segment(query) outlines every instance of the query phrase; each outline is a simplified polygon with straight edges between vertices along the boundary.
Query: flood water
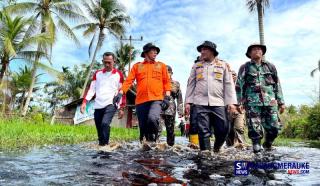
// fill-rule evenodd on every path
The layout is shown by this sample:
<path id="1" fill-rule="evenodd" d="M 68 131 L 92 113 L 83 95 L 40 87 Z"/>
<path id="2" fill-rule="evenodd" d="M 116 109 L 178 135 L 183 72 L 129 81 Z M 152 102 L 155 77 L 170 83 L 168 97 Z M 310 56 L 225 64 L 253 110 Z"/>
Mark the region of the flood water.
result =
<path id="1" fill-rule="evenodd" d="M 211 154 L 199 155 L 197 150 L 187 147 L 187 139 L 179 136 L 176 141 L 177 145 L 171 149 L 163 143 L 156 145 L 151 145 L 151 150 L 142 147 L 138 142 L 116 145 L 109 149 L 100 149 L 93 143 L 89 143 L 77 145 L 53 146 L 33 149 L 27 152 L 14 153 L 0 152 L 0 185 L 117 185 L 300 185 L 320 185 L 320 150 L 315 148 L 301 147 L 278 147 L 271 153 L 263 155 L 263 161 L 286 161 L 309 162 L 310 166 L 309 174 L 301 175 L 291 175 L 284 171 L 269 171 L 259 170 L 251 172 L 248 176 L 234 176 L 234 160 L 241 160 L 253 161 L 255 157 L 250 149 L 242 150 L 234 148 L 224 148 L 222 153 L 218 154 Z"/>

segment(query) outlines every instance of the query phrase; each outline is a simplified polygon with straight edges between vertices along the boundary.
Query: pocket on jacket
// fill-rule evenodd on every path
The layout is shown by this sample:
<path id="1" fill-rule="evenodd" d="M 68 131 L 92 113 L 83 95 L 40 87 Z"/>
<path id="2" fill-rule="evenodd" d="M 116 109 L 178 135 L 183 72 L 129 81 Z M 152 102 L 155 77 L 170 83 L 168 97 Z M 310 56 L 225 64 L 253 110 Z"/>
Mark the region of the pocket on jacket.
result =
<path id="1" fill-rule="evenodd" d="M 152 73 L 152 78 L 159 80 L 161 79 L 161 75 L 162 75 L 161 71 L 155 70 L 153 70 Z"/>
<path id="2" fill-rule="evenodd" d="M 138 82 L 140 80 L 141 80 L 145 79 L 147 76 L 146 72 L 139 72 L 136 77 L 137 77 Z"/>
<path id="3" fill-rule="evenodd" d="M 263 73 L 265 80 L 265 81 L 267 85 L 271 85 L 275 84 L 275 82 L 272 76 L 272 73 L 270 72 L 266 72 L 264 73 Z"/>
<path id="4" fill-rule="evenodd" d="M 249 84 L 255 84 L 257 80 L 257 74 L 255 73 L 247 73 L 246 82 Z"/>

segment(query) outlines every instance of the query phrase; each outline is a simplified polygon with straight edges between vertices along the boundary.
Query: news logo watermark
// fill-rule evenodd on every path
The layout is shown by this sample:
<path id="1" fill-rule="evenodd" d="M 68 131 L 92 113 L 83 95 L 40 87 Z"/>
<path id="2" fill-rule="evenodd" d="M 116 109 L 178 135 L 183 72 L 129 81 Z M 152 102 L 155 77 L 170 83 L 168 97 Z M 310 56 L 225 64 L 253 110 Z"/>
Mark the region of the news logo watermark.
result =
<path id="1" fill-rule="evenodd" d="M 264 162 L 244 161 L 235 161 L 234 164 L 234 174 L 237 176 L 247 176 L 250 172 L 250 171 L 259 169 L 270 170 L 286 170 L 288 174 L 309 174 L 310 172 L 310 166 L 309 162 L 291 162 L 287 161 L 283 162 Z"/>

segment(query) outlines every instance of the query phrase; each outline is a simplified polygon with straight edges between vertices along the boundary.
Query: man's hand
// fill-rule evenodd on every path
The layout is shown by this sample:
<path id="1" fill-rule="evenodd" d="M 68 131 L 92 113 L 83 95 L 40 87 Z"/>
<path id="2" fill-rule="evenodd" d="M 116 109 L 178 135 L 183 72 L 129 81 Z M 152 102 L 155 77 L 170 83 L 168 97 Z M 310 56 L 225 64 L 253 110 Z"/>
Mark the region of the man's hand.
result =
<path id="1" fill-rule="evenodd" d="M 124 110 L 120 109 L 118 113 L 118 119 L 122 119 L 124 115 Z"/>
<path id="2" fill-rule="evenodd" d="M 81 107 L 80 108 L 80 112 L 83 114 L 86 108 L 86 103 L 82 103 Z"/>
<path id="3" fill-rule="evenodd" d="M 227 109 L 229 113 L 236 113 L 237 112 L 236 107 L 235 105 L 231 104 L 227 106 L 229 107 Z"/>
<path id="4" fill-rule="evenodd" d="M 191 108 L 190 104 L 186 103 L 188 104 L 185 104 L 185 116 L 189 116 L 190 114 L 190 106 Z"/>
<path id="5" fill-rule="evenodd" d="M 244 109 L 243 105 L 239 105 L 238 107 L 237 105 L 237 110 L 241 115 L 243 113 Z"/>
<path id="6" fill-rule="evenodd" d="M 279 106 L 279 112 L 280 114 L 284 113 L 285 109 L 285 105 L 283 104 Z"/>
<path id="7" fill-rule="evenodd" d="M 162 111 L 163 111 L 167 110 L 170 104 L 170 96 L 165 96 L 163 102 L 162 100 L 161 107 Z"/>
<path id="8" fill-rule="evenodd" d="M 166 91 L 166 96 L 170 96 L 169 97 L 171 96 L 171 91 Z"/>
<path id="9" fill-rule="evenodd" d="M 122 93 L 119 92 L 113 99 L 113 104 L 116 106 L 120 101 L 122 97 Z"/>

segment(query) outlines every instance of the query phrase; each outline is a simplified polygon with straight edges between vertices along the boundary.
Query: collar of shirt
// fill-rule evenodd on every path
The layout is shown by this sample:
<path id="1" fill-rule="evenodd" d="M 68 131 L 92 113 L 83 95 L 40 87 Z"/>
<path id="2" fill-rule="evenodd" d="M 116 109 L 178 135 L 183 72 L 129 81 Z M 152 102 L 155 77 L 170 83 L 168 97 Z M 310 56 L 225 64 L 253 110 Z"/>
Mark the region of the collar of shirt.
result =
<path id="1" fill-rule="evenodd" d="M 157 61 L 149 61 L 145 59 L 142 63 L 155 63 Z"/>
<path id="2" fill-rule="evenodd" d="M 261 60 L 261 64 L 265 64 L 267 62 L 265 60 Z M 255 64 L 257 63 L 253 60 L 249 61 L 253 64 Z"/>
<path id="3" fill-rule="evenodd" d="M 117 70 L 114 68 L 113 68 L 112 72 L 111 70 L 112 74 L 115 74 Z M 106 73 L 107 71 L 106 67 L 105 69 L 104 67 L 102 70 L 103 73 Z"/>

